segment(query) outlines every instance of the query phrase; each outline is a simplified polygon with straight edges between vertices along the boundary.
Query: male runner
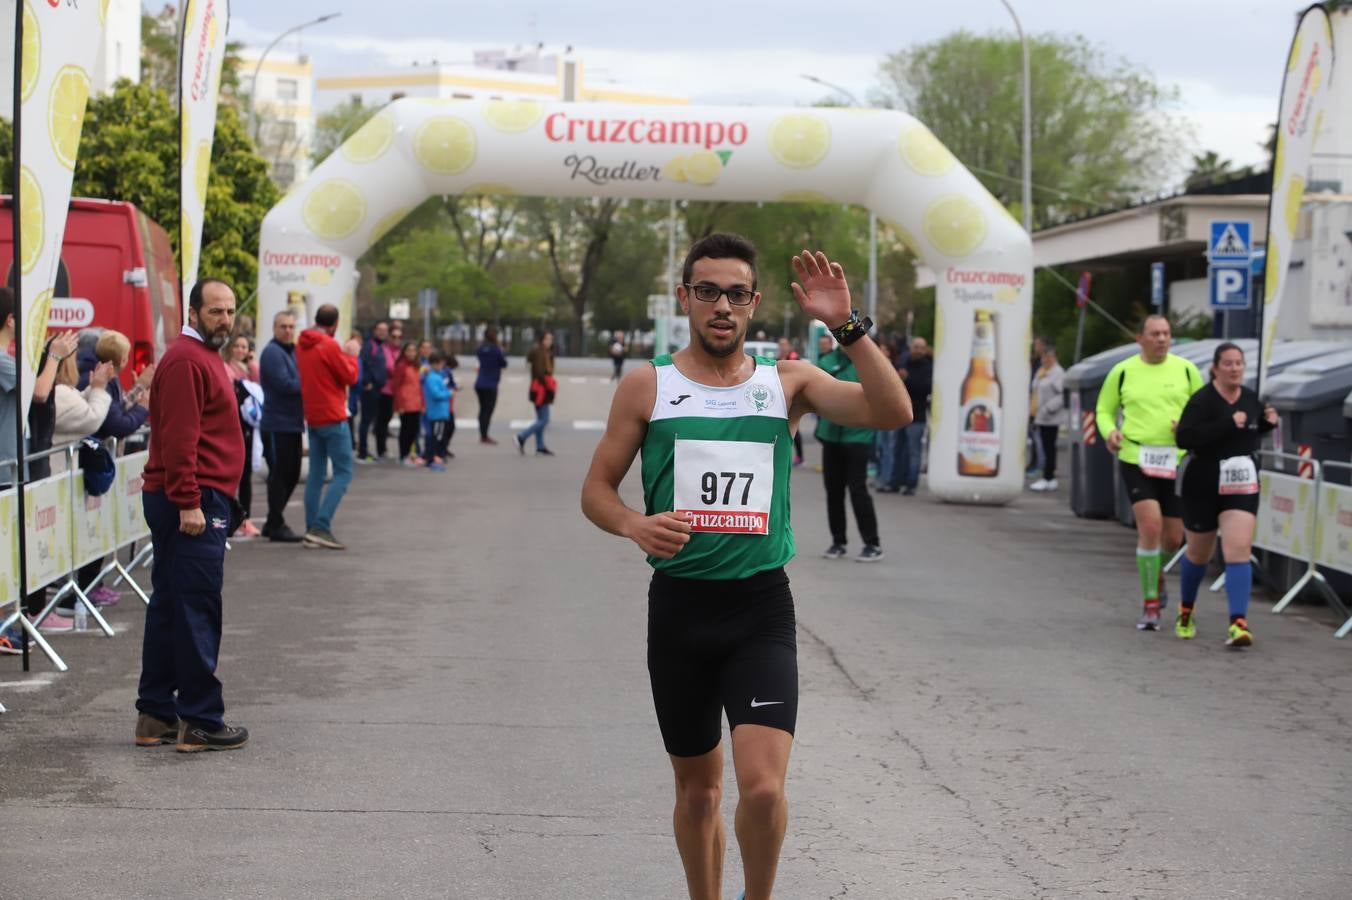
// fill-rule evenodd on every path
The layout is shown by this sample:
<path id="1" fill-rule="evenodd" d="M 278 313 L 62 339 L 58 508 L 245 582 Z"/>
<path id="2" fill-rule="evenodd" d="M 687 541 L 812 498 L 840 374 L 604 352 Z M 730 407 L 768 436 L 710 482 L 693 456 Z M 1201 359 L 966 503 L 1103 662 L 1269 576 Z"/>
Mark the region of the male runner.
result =
<path id="1" fill-rule="evenodd" d="M 1117 364 L 1110 371 L 1098 397 L 1096 408 L 1097 427 L 1117 457 L 1120 473 L 1131 500 L 1138 534 L 1137 561 L 1144 607 L 1137 629 L 1151 631 L 1158 630 L 1163 599 L 1161 542 L 1165 553 L 1173 554 L 1183 542 L 1181 504 L 1175 490 L 1178 463 L 1184 453 L 1176 447 L 1174 431 L 1188 400 L 1204 384 L 1195 364 L 1170 353 L 1171 333 L 1169 321 L 1161 315 L 1150 315 L 1143 321 L 1137 339 L 1142 352 Z M 1116 422 L 1119 408 L 1123 418 L 1120 428 Z"/>
<path id="2" fill-rule="evenodd" d="M 749 323 L 758 305 L 756 251 L 746 238 L 717 233 L 697 241 L 686 257 L 677 296 L 689 320 L 692 345 L 630 373 L 620 383 L 582 491 L 582 510 L 599 528 L 635 541 L 655 570 L 649 590 L 648 666 L 659 725 L 675 774 L 674 832 L 692 900 L 720 898 L 725 839 L 720 809 L 723 759 L 720 715 L 727 711 L 739 796 L 734 827 L 743 857 L 746 899 L 769 900 L 788 818 L 784 785 L 797 711 L 795 615 L 784 566 L 795 553 L 788 506 L 793 436 L 804 413 L 817 412 L 844 426 L 894 429 L 912 420 L 909 397 L 891 364 L 866 333 L 871 323 L 851 310 L 849 289 L 840 265 L 807 250 L 794 258 L 794 295 L 806 314 L 830 327 L 858 370 L 859 383 L 840 382 L 808 362 L 751 358 L 742 351 Z M 646 510 L 640 512 L 624 505 L 617 489 L 640 450 Z"/>

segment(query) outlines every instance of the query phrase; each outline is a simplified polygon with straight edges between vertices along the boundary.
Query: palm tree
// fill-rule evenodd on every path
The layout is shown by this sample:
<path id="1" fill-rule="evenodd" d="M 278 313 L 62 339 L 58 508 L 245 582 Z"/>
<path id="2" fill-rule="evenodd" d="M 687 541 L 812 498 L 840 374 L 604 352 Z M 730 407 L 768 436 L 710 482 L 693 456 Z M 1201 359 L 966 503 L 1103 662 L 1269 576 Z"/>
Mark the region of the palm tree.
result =
<path id="1" fill-rule="evenodd" d="M 1194 155 L 1192 161 L 1192 168 L 1185 180 L 1185 186 L 1190 189 L 1212 183 L 1231 173 L 1233 166 L 1232 161 L 1222 158 L 1214 151 L 1209 150 L 1204 153 Z"/>

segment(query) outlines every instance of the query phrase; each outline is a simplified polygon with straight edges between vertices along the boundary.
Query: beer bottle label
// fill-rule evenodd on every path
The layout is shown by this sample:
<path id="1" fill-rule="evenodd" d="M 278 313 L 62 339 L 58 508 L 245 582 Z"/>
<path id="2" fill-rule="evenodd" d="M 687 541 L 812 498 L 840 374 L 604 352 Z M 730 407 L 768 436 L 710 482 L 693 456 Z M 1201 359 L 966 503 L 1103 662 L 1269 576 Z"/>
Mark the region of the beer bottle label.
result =
<path id="1" fill-rule="evenodd" d="M 989 397 L 973 397 L 961 407 L 960 429 L 958 439 L 958 450 L 961 461 L 968 465 L 996 470 L 1001 446 L 999 423 L 1000 409 Z"/>

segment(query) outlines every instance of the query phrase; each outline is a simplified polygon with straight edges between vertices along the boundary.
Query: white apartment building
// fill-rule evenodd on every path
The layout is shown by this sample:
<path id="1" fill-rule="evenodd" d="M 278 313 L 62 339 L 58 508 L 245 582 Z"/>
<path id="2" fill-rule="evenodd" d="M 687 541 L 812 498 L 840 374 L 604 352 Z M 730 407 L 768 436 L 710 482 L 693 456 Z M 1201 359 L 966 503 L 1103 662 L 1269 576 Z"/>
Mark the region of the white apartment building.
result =
<path id="1" fill-rule="evenodd" d="M 313 65 L 308 55 L 274 50 L 259 64 L 259 49 L 243 49 L 240 54 L 240 93 L 251 100 L 253 112 L 250 120 L 259 154 L 269 163 L 272 178 L 283 190 L 304 180 L 311 170 L 311 154 L 315 122 Z"/>

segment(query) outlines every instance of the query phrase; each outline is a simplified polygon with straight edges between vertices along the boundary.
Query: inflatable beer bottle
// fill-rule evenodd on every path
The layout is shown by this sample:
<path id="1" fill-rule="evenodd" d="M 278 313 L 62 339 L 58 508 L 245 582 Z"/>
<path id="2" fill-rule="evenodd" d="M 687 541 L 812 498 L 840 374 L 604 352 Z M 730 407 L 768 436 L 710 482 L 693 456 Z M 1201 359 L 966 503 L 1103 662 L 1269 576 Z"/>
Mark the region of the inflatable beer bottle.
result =
<path id="1" fill-rule="evenodd" d="M 961 409 L 958 440 L 958 473 L 963 476 L 994 477 L 999 474 L 1001 389 L 996 371 L 995 330 L 991 311 L 979 308 L 975 313 L 970 366 L 961 387 Z"/>

